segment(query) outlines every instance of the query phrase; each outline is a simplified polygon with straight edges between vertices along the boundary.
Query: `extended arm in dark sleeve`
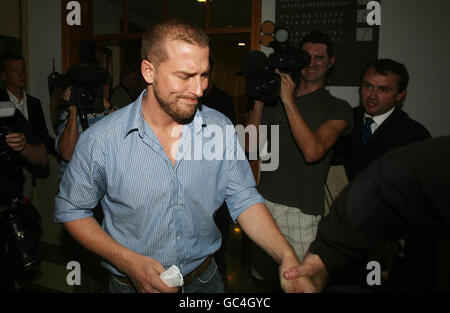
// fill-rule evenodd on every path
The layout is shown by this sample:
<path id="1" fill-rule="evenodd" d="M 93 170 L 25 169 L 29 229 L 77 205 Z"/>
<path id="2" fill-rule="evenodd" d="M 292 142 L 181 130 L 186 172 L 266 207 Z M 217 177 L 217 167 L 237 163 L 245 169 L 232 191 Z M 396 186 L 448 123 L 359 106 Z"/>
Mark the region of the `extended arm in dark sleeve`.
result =
<path id="1" fill-rule="evenodd" d="M 336 199 L 328 215 L 319 224 L 317 239 L 311 244 L 310 251 L 320 256 L 328 271 L 332 271 L 343 265 L 351 259 L 362 256 L 370 249 L 375 248 L 390 240 L 402 238 L 413 232 L 420 232 L 439 233 L 449 237 L 450 229 L 450 197 L 448 191 L 450 187 L 450 146 L 448 137 L 443 140 L 433 140 L 397 149 L 374 163 L 358 175 L 352 183 L 344 189 Z"/>

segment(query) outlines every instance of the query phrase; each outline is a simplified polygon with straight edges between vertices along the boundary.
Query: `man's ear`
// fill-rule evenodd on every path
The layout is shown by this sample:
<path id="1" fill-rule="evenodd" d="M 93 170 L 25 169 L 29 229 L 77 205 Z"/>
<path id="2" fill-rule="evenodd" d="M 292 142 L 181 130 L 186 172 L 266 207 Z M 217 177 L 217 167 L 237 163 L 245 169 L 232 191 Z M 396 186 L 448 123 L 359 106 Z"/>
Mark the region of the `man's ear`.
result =
<path id="1" fill-rule="evenodd" d="M 144 79 L 147 84 L 149 85 L 153 83 L 153 78 L 155 71 L 155 69 L 154 64 L 147 60 L 143 60 L 141 63 L 141 72 Z"/>
<path id="2" fill-rule="evenodd" d="M 402 101 L 403 101 L 403 100 L 406 95 L 406 90 L 402 91 L 401 93 L 397 94 L 396 98 L 396 102 L 399 103 Z"/>
<path id="3" fill-rule="evenodd" d="M 328 68 L 330 68 L 334 66 L 335 60 L 335 56 L 332 56 L 329 61 L 328 66 Z"/>

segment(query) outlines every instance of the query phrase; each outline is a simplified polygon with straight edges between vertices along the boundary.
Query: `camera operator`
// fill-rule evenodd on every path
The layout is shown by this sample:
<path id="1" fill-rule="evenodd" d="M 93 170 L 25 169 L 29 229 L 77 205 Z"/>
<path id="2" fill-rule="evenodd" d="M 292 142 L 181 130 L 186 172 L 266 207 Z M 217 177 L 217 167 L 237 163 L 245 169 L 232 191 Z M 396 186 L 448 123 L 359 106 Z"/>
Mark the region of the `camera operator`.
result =
<path id="1" fill-rule="evenodd" d="M 54 126 L 57 130 L 56 149 L 61 156 L 59 175 L 61 180 L 68 163 L 71 158 L 80 133 L 99 120 L 114 110 L 110 102 L 111 78 L 111 74 L 105 69 L 98 66 L 98 61 L 96 57 L 97 49 L 97 42 L 90 40 L 80 41 L 79 50 L 79 64 L 74 66 L 64 75 L 59 77 L 53 82 L 56 87 L 55 91 L 59 89 L 63 91 L 61 100 L 52 102 L 52 116 L 58 116 Z"/>
<path id="2" fill-rule="evenodd" d="M 301 71 L 301 77 L 298 83 L 294 82 L 289 74 L 275 70 L 281 77 L 280 100 L 276 106 L 268 106 L 256 99 L 249 120 L 249 124 L 258 125 L 279 125 L 279 167 L 274 171 L 265 171 L 261 173 L 258 190 L 266 200 L 266 204 L 283 233 L 293 247 L 299 259 L 302 259 L 310 244 L 315 238 L 319 221 L 324 211 L 324 184 L 328 173 L 331 155 L 329 151 L 340 135 L 351 132 L 352 118 L 351 106 L 345 101 L 332 96 L 325 88 L 325 81 L 335 62 L 331 40 L 328 36 L 320 32 L 314 31 L 303 38 L 300 48 L 311 55 L 311 61 Z M 265 254 L 256 248 L 253 255 L 252 272 L 256 278 L 276 280 L 276 265 L 270 262 Z"/>
<path id="3" fill-rule="evenodd" d="M 35 254 L 41 233 L 39 212 L 23 194 L 24 184 L 24 178 L 22 170 L 23 166 L 32 166 L 45 167 L 48 163 L 47 149 L 36 135 L 27 121 L 20 111 L 16 108 L 14 116 L 8 117 L 0 117 L 0 239 L 1 243 L 0 248 L 1 255 L 0 262 L 0 290 L 12 290 L 24 287 L 28 280 L 27 275 L 32 272 L 23 270 L 30 269 L 36 260 L 29 257 Z M 27 242 L 26 247 L 22 238 L 11 241 L 14 232 L 20 229 L 13 229 L 13 222 L 16 227 L 18 222 L 31 236 L 25 236 Z M 12 199 L 18 199 L 21 203 L 12 213 Z M 11 223 L 12 214 L 18 219 Z M 21 261 L 27 258 L 27 262 L 23 263 Z"/>
<path id="4" fill-rule="evenodd" d="M 83 127 L 79 118 L 77 106 L 75 105 L 71 105 L 61 113 L 59 119 L 61 122 L 58 127 L 57 147 L 62 159 L 60 171 L 60 178 L 61 178 L 71 158 L 80 133 L 83 131 Z M 87 113 L 87 121 L 90 126 L 108 114 L 113 111 L 113 109 L 109 101 L 109 85 L 105 84 L 103 87 L 103 104 L 105 108 L 105 111 L 100 113 Z M 71 95 L 71 87 L 69 87 L 65 90 L 63 100 L 68 102 Z"/>

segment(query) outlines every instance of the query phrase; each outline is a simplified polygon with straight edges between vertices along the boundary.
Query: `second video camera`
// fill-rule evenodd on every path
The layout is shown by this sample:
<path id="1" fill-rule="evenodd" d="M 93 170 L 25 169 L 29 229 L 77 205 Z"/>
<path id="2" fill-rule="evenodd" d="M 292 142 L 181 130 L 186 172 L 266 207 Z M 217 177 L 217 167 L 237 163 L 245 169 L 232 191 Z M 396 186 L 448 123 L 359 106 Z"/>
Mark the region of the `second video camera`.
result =
<path id="1" fill-rule="evenodd" d="M 58 87 L 64 90 L 68 87 L 71 87 L 71 94 L 68 103 L 62 102 L 62 107 L 74 105 L 81 111 L 89 113 L 99 113 L 104 111 L 103 98 L 103 86 L 108 83 L 108 72 L 103 68 L 91 65 L 76 65 L 69 70 L 67 74 L 63 75 L 54 72 L 54 80 L 52 83 L 54 87 Z"/>

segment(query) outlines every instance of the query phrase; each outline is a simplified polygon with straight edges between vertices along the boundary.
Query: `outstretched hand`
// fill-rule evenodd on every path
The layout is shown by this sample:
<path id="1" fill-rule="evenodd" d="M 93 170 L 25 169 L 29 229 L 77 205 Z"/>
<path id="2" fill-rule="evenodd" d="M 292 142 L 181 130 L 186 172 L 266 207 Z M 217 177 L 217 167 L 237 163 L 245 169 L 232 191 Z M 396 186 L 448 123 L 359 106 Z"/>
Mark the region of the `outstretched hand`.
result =
<path id="1" fill-rule="evenodd" d="M 280 281 L 287 287 L 283 289 L 287 292 L 312 293 L 321 292 L 325 286 L 328 277 L 328 273 L 323 262 L 322 261 L 319 256 L 308 252 L 305 257 L 303 263 L 300 265 L 285 269 L 280 269 Z M 290 291 L 286 291 L 287 288 Z"/>

